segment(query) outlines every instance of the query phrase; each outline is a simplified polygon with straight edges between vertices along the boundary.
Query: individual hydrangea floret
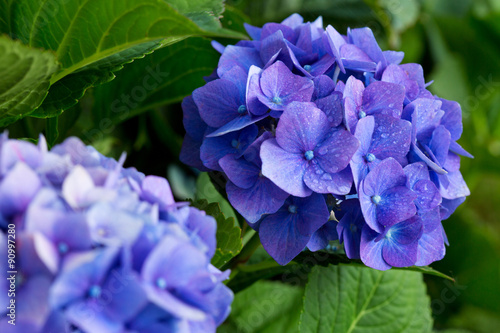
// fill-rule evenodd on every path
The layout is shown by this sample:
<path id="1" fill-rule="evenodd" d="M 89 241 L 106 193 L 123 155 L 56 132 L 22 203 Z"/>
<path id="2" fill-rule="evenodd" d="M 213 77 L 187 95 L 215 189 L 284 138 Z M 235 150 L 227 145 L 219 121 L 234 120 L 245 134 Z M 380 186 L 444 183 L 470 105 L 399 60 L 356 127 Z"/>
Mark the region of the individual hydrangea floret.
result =
<path id="1" fill-rule="evenodd" d="M 326 247 L 329 241 L 339 238 L 349 258 L 362 260 L 366 265 L 379 269 L 388 269 L 395 266 L 427 265 L 444 257 L 447 240 L 442 223 L 471 194 L 460 172 L 460 156 L 473 157 L 457 143 L 463 131 L 460 104 L 433 95 L 428 89 L 422 66 L 414 63 L 403 63 L 404 52 L 383 51 L 369 28 L 348 29 L 345 36 L 331 26 L 324 27 L 321 18 L 308 23 L 297 13 L 278 23 L 266 23 L 262 28 L 244 25 L 251 39 L 226 46 L 213 42 L 214 47 L 222 54 L 215 74 L 183 102 L 186 135 L 180 160 L 202 171 L 219 171 L 226 179 L 226 193 L 231 204 L 258 233 L 265 249 L 281 264 L 286 264 L 305 248 L 316 251 Z M 319 213 L 324 207 L 327 211 L 315 220 L 304 217 L 301 212 Z"/>
<path id="2" fill-rule="evenodd" d="M 69 331 L 92 332 L 159 331 L 172 332 L 214 332 L 229 314 L 233 294 L 223 283 L 230 271 L 221 272 L 209 263 L 215 252 L 216 222 L 214 218 L 182 202 L 175 202 L 168 181 L 162 177 L 146 176 L 133 168 L 123 169 L 124 156 L 118 161 L 102 155 L 76 138 L 70 138 L 48 151 L 44 137 L 40 137 L 38 146 L 25 141 L 8 139 L 6 132 L 0 136 L 0 252 L 6 251 L 8 230 L 16 230 L 16 269 L 7 268 L 7 260 L 1 261 L 0 268 L 4 271 L 16 270 L 16 332 L 65 332 Z M 0 332 L 12 332 L 12 326 L 6 313 L 9 299 L 0 298 L 1 307 Z M 7 295 L 8 285 L 1 281 L 2 295 Z"/>

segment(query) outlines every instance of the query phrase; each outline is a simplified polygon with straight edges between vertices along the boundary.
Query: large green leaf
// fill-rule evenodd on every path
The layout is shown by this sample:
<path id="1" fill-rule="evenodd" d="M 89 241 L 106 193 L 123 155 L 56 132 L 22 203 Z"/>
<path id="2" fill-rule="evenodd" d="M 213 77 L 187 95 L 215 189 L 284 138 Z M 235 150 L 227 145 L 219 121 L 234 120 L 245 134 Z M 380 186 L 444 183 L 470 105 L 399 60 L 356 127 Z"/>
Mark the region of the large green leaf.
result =
<path id="1" fill-rule="evenodd" d="M 218 330 L 219 333 L 231 333 L 235 332 L 258 333 L 282 333 L 280 332 L 293 333 L 298 332 L 298 324 L 300 312 L 301 299 L 303 295 L 303 289 L 282 283 L 267 281 L 259 281 L 249 288 L 237 294 L 232 305 L 232 310 L 228 319 Z"/>
<path id="2" fill-rule="evenodd" d="M 105 118 L 110 119 L 114 124 L 153 108 L 167 104 L 181 101 L 184 96 L 188 95 L 195 89 L 204 84 L 203 76 L 209 75 L 217 65 L 219 54 L 212 48 L 209 40 L 201 38 L 190 38 L 156 51 L 151 55 L 143 59 L 136 61 L 117 74 L 118 79 L 94 89 L 95 102 L 93 108 L 93 116 L 96 123 Z"/>
<path id="3" fill-rule="evenodd" d="M 209 203 L 205 200 L 200 200 L 193 203 L 193 206 L 204 211 L 209 215 L 214 217 L 217 222 L 216 240 L 217 240 L 216 252 L 212 260 L 212 264 L 217 267 L 220 268 L 232 258 L 240 252 L 242 248 L 241 229 L 237 226 L 235 224 L 234 218 L 226 218 L 222 212 L 218 202 Z"/>
<path id="4" fill-rule="evenodd" d="M 53 73 L 57 71 L 58 67 L 54 54 L 50 52 L 40 50 L 28 47 L 18 41 L 14 41 L 7 37 L 0 37 L 0 127 L 7 125 L 28 114 L 34 109 L 40 105 L 47 93 L 50 79 Z"/>
<path id="5" fill-rule="evenodd" d="M 365 332 L 376 333 L 397 332 L 414 333 L 431 332 L 432 322 L 430 307 L 430 301 L 426 293 L 426 288 L 422 278 L 422 274 L 414 272 L 390 270 L 385 272 L 363 267 L 341 266 L 331 266 L 327 267 L 315 266 L 312 271 L 305 291 L 303 312 L 301 316 L 300 333 L 322 333 L 327 332 L 346 333 L 356 333 Z"/>
<path id="6" fill-rule="evenodd" d="M 0 26 L 5 32 L 15 36 L 28 45 L 54 50 L 62 66 L 59 72 L 51 79 L 52 87 L 47 100 L 36 113 L 37 116 L 53 116 L 75 103 L 83 94 L 87 88 L 110 80 L 114 77 L 112 73 L 120 69 L 127 63 L 159 48 L 190 36 L 203 35 L 239 37 L 241 34 L 228 31 L 213 23 L 207 26 L 207 15 L 192 16 L 191 8 L 177 7 L 186 14 L 191 15 L 192 21 L 163 0 L 66 0 L 57 2 L 40 0 L 19 0 L 3 2 L 0 17 Z M 199 0 L 199 2 L 213 4 L 215 0 Z M 212 21 L 218 19 L 210 15 Z M 176 6 L 178 1 L 172 1 Z"/>

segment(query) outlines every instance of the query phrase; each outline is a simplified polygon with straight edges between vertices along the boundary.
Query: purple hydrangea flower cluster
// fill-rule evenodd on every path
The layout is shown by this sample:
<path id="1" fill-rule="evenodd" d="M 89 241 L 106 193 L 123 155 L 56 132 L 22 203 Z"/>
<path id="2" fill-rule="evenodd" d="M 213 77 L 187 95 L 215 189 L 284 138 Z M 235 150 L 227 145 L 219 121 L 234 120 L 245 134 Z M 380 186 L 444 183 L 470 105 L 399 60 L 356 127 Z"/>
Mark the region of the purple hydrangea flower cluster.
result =
<path id="1" fill-rule="evenodd" d="M 369 28 L 349 29 L 344 36 L 330 26 L 324 29 L 321 17 L 313 22 L 304 22 L 300 15 L 294 14 L 280 23 L 267 23 L 261 28 L 245 25 L 251 38 L 226 47 L 214 42 L 214 47 L 222 54 L 216 72 L 206 79 L 207 83 L 183 101 L 185 136 L 181 157 L 185 163 L 204 171 L 220 171 L 227 177 L 226 191 L 229 201 L 254 229 L 258 230 L 263 246 L 278 263 L 286 264 L 306 247 L 313 251 L 325 248 L 330 240 L 340 239 L 349 258 L 362 260 L 366 265 L 382 270 L 395 266 L 427 265 L 444 257 L 446 239 L 442 223 L 470 194 L 460 172 L 460 155 L 471 157 L 457 142 L 462 132 L 461 108 L 458 103 L 433 96 L 427 89 L 420 64 L 401 64 L 404 52 L 382 51 Z"/>
<path id="2" fill-rule="evenodd" d="M 69 138 L 49 151 L 42 135 L 37 145 L 24 141 L 8 139 L 5 132 L 0 138 L 0 250 L 2 259 L 0 266 L 1 272 L 18 271 L 13 275 L 0 281 L 0 332 L 215 332 L 217 327 L 229 315 L 233 294 L 222 282 L 228 277 L 229 271 L 222 272 L 210 264 L 215 248 L 216 220 L 204 212 L 175 201 L 166 179 L 154 176 L 146 176 L 132 168 L 122 168 L 125 155 L 118 161 L 102 155 L 76 138 Z M 15 234 L 15 263 L 7 263 L 7 243 L 12 239 Z M 15 291 L 15 327 L 8 323 L 12 298 L 8 296 L 8 290 Z"/>

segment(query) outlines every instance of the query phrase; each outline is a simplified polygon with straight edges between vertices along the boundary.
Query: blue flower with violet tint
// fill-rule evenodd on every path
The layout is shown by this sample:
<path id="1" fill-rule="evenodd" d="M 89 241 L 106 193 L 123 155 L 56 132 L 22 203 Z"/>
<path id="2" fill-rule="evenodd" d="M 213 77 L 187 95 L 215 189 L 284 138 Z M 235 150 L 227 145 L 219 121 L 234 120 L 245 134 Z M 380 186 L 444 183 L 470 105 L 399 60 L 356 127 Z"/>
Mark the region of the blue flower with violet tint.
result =
<path id="1" fill-rule="evenodd" d="M 325 113 L 310 103 L 301 103 L 295 102 L 288 106 L 281 117 L 276 130 L 276 139 L 270 139 L 264 142 L 261 147 L 262 173 L 290 195 L 305 197 L 314 192 L 323 193 L 346 194 L 350 191 L 352 180 L 350 170 L 343 172 L 359 144 L 356 138 L 344 129 L 332 129 Z"/>
<path id="2" fill-rule="evenodd" d="M 0 222 L 0 245 L 5 242 L 8 225 L 15 224 L 17 239 L 17 252 L 16 299 L 19 303 L 17 310 L 16 332 L 66 331 L 68 327 L 87 332 L 120 332 L 142 327 L 162 327 L 172 332 L 183 332 L 188 328 L 193 331 L 214 332 L 229 313 L 233 294 L 222 282 L 230 272 L 222 272 L 210 264 L 215 248 L 216 223 L 213 218 L 185 203 L 175 202 L 169 184 L 165 179 L 154 176 L 145 176 L 133 168 L 126 169 L 122 167 L 125 155 L 118 161 L 105 157 L 76 138 L 69 138 L 49 151 L 44 138 L 40 137 L 38 146 L 28 142 L 8 139 L 5 133 L 0 138 L 0 153 L 2 168 L 0 176 Z M 5 311 L 1 312 L 0 329 L 11 331 Z M 3 291 L 8 285 L 0 284 Z"/>
<path id="3" fill-rule="evenodd" d="M 284 265 L 288 263 L 304 249 L 310 240 L 312 235 L 328 221 L 330 215 L 323 195 L 314 193 L 305 198 L 291 197 L 285 201 L 285 203 L 276 213 L 265 216 L 260 223 L 258 231 L 263 246 L 266 250 L 279 264 Z"/>
<path id="4" fill-rule="evenodd" d="M 270 132 L 265 132 L 251 145 L 246 149 L 242 158 L 237 158 L 233 155 L 227 155 L 218 162 L 229 179 L 226 185 L 226 190 L 228 199 L 235 209 L 250 223 L 255 223 L 265 214 L 275 213 L 283 204 L 289 194 L 281 189 L 261 173 L 262 162 L 259 155 L 260 147 L 263 142 L 271 137 Z"/>
<path id="5" fill-rule="evenodd" d="M 302 238 L 299 246 L 318 251 L 338 236 L 349 258 L 361 258 L 366 265 L 382 269 L 404 265 L 426 265 L 443 257 L 448 243 L 441 221 L 449 217 L 470 192 L 460 172 L 460 156 L 473 157 L 457 143 L 462 133 L 461 109 L 458 103 L 438 98 L 428 91 L 422 66 L 414 63 L 403 64 L 404 52 L 383 51 L 369 28 L 347 29 L 345 36 L 330 26 L 323 30 L 322 18 L 307 23 L 299 14 L 293 14 L 280 23 L 268 22 L 261 28 L 246 24 L 245 28 L 252 39 L 225 46 L 213 41 L 214 48 L 222 54 L 216 72 L 210 80 L 225 80 L 240 88 L 235 89 L 220 85 L 219 91 L 232 89 L 227 101 L 221 102 L 222 110 L 202 111 L 186 97 L 184 105 L 186 134 L 181 159 L 201 171 L 221 171 L 227 179 L 226 192 L 231 203 L 259 234 L 269 253 L 282 264 L 299 252 L 298 246 L 281 243 L 280 249 L 270 245 L 270 235 L 280 237 L 277 216 L 282 219 L 282 227 L 289 230 L 289 214 L 284 214 L 292 199 L 321 195 L 329 202 L 330 217 L 310 235 L 306 244 Z M 238 116 L 236 110 L 239 103 L 245 103 L 247 114 Z M 411 257 L 397 259 L 406 249 Z M 272 221 L 273 228 L 267 228 L 265 221 Z M 231 107 L 226 109 L 229 100 Z"/>

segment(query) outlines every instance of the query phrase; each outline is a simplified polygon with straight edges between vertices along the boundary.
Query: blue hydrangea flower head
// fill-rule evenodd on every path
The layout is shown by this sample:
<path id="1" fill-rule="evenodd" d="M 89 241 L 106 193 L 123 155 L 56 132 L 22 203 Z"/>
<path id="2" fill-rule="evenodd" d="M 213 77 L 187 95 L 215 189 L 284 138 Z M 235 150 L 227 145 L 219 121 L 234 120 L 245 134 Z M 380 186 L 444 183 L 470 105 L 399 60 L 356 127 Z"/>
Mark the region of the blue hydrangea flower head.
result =
<path id="1" fill-rule="evenodd" d="M 209 263 L 215 252 L 216 223 L 214 218 L 182 202 L 175 202 L 168 181 L 163 178 L 145 175 L 132 168 L 123 169 L 124 155 L 117 161 L 102 155 L 76 138 L 69 138 L 49 151 L 42 136 L 37 145 L 24 141 L 9 139 L 5 133 L 0 136 L 0 153 L 2 169 L 0 176 L 0 252 L 6 249 L 8 228 L 16 229 L 16 290 L 17 316 L 16 327 L 27 332 L 67 331 L 67 327 L 86 332 L 117 332 L 156 327 L 171 332 L 199 331 L 214 332 L 229 314 L 233 294 L 223 283 L 230 271 L 222 272 Z M 3 315 L 0 324 L 0 330 L 10 331 L 7 316 Z M 3 280 L 0 285 L 5 296 L 7 286 Z M 0 304 L 6 310 L 5 298 L 1 297 Z M 0 266 L 4 271 L 8 271 L 5 260 Z"/>
<path id="2" fill-rule="evenodd" d="M 442 224 L 465 199 L 470 192 L 460 172 L 460 157 L 473 157 L 457 143 L 463 131 L 460 104 L 433 96 L 428 90 L 422 66 L 415 63 L 404 63 L 404 52 L 382 50 L 370 28 L 349 29 L 343 34 L 330 25 L 324 28 L 322 18 L 307 23 L 299 14 L 294 14 L 279 23 L 270 22 L 261 27 L 244 25 L 251 39 L 226 46 L 213 42 L 214 46 L 221 54 L 215 76 L 183 102 L 186 135 L 180 159 L 199 170 L 223 172 L 227 180 L 226 193 L 231 204 L 259 234 L 265 249 L 281 264 L 285 264 L 305 248 L 316 251 L 326 247 L 329 241 L 339 238 L 349 258 L 360 258 L 366 265 L 379 269 L 387 269 L 394 266 L 426 265 L 443 258 L 447 241 Z M 304 211 L 313 213 L 313 209 L 304 206 L 304 201 L 319 209 L 320 196 L 328 204 L 323 218 L 315 221 L 299 216 Z M 312 224 L 307 232 L 297 232 L 304 227 L 304 223 Z"/>

